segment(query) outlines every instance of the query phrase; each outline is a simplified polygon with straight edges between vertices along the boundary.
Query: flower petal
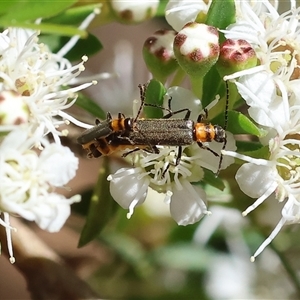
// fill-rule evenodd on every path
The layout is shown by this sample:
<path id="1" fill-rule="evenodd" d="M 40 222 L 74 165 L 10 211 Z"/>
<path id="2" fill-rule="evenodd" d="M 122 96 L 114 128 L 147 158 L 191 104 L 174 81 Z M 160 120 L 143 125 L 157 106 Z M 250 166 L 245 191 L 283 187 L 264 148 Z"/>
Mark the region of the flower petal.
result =
<path id="1" fill-rule="evenodd" d="M 170 211 L 173 218 L 179 225 L 186 225 L 193 224 L 201 219 L 204 215 L 208 213 L 205 202 L 206 198 L 206 194 L 200 187 L 191 185 L 189 181 L 185 180 L 181 180 L 182 187 L 184 188 L 180 190 L 175 186 L 171 200 L 170 207 Z"/>
<path id="2" fill-rule="evenodd" d="M 53 193 L 48 195 L 47 194 L 48 200 L 47 202 L 42 202 L 34 208 L 35 216 L 35 221 L 40 228 L 47 231 L 52 232 L 58 232 L 64 224 L 66 220 L 69 216 L 71 211 L 69 201 L 62 196 L 58 194 Z"/>
<path id="3" fill-rule="evenodd" d="M 122 207 L 128 209 L 133 201 L 137 199 L 137 205 L 141 204 L 145 201 L 149 184 L 149 181 L 146 176 L 139 178 L 140 174 L 141 168 L 129 169 L 123 168 L 119 170 L 113 175 L 110 175 L 110 191 L 111 195 L 118 204 Z"/>
<path id="4" fill-rule="evenodd" d="M 166 12 L 165 16 L 167 21 L 176 31 L 180 31 L 182 28 L 186 23 L 195 21 L 198 14 L 202 11 L 206 13 L 208 9 L 208 5 L 202 1 L 185 0 L 177 1 L 172 0 L 168 2 L 168 3 L 165 10 Z"/>
<path id="5" fill-rule="evenodd" d="M 253 198 L 259 197 L 265 193 L 274 183 L 277 177 L 277 173 L 268 166 L 257 165 L 250 163 L 244 163 L 239 169 L 236 174 L 236 179 L 238 183 L 240 188 L 244 193 Z"/>
<path id="6" fill-rule="evenodd" d="M 41 161 L 41 170 L 47 175 L 45 176 L 50 184 L 54 186 L 62 186 L 69 182 L 76 174 L 76 171 L 78 167 L 78 160 L 71 151 L 68 147 L 64 147 L 58 144 L 53 143 L 45 147 L 45 148 L 41 153 L 40 157 Z"/>

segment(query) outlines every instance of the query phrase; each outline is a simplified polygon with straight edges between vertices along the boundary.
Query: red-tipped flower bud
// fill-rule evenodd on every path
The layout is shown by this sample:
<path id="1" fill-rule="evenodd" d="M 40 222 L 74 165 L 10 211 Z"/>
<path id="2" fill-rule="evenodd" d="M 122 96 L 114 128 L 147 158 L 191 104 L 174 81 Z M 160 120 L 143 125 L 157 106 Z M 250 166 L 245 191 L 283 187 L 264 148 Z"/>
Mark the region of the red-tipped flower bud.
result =
<path id="1" fill-rule="evenodd" d="M 203 77 L 210 69 L 214 65 L 218 58 L 219 54 L 219 35 L 217 29 L 214 27 L 203 24 L 201 24 L 194 22 L 192 22 L 185 25 L 181 31 L 176 35 L 174 42 L 174 52 L 177 60 L 182 69 L 194 79 L 198 79 Z"/>
<path id="2" fill-rule="evenodd" d="M 146 40 L 143 47 L 143 56 L 146 64 L 149 70 L 153 74 L 154 78 L 156 78 L 160 81 L 165 81 L 167 77 L 171 74 L 177 69 L 178 65 L 174 55 L 173 48 L 173 44 L 176 32 L 171 30 L 159 30 Z"/>
<path id="3" fill-rule="evenodd" d="M 219 59 L 217 63 L 217 68 L 219 72 L 222 77 L 226 75 L 230 74 L 246 69 L 251 68 L 257 65 L 257 59 L 256 54 L 254 50 L 248 42 L 244 40 L 237 40 L 227 39 L 221 46 Z"/>

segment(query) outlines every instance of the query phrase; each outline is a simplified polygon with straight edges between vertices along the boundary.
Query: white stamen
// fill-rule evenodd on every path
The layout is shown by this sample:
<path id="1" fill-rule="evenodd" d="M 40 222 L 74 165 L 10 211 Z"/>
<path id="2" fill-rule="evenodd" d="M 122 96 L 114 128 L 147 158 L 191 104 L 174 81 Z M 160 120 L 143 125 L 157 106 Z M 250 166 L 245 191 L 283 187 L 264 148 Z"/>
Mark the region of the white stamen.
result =
<path id="1" fill-rule="evenodd" d="M 244 217 L 256 208 L 268 198 L 275 190 L 277 186 L 277 184 L 275 181 L 265 192 L 261 197 L 260 197 L 250 206 L 242 213 L 242 217 L 243 215 Z"/>
<path id="2" fill-rule="evenodd" d="M 11 234 L 11 230 L 15 230 L 16 232 L 16 229 L 10 226 L 9 213 L 5 212 L 4 213 L 4 220 L 6 224 L 5 228 L 7 240 L 7 244 L 9 256 L 10 256 L 9 259 L 12 264 L 15 262 L 15 259 L 13 255 L 12 239 Z"/>
<path id="3" fill-rule="evenodd" d="M 62 57 L 64 57 L 75 45 L 79 39 L 80 37 L 79 35 L 75 35 L 69 40 L 67 44 L 64 45 L 57 54 Z M 94 11 L 85 18 L 79 27 L 80 30 L 86 29 L 92 21 L 96 16 L 96 15 L 100 13 L 100 5 L 99 8 L 95 9 L 94 10 Z"/>
<path id="4" fill-rule="evenodd" d="M 130 219 L 134 212 L 134 209 L 137 204 L 139 200 L 137 199 L 136 199 L 132 201 L 129 206 L 129 212 L 127 214 L 127 219 Z"/>

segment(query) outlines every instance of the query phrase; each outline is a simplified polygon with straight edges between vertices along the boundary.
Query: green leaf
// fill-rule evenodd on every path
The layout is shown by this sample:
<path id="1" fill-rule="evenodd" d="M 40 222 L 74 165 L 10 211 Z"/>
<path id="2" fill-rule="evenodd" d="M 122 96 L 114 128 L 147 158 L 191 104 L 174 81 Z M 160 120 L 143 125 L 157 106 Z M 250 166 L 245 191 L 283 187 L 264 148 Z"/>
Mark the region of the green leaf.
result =
<path id="1" fill-rule="evenodd" d="M 85 39 L 79 39 L 75 46 L 66 54 L 66 58 L 72 61 L 80 60 L 81 59 L 83 55 L 87 55 L 89 57 L 99 52 L 103 47 L 101 43 L 96 36 L 89 34 L 87 38 Z"/>
<path id="2" fill-rule="evenodd" d="M 19 0 L 11 0 L 9 1 L 5 0 L 0 0 L 0 15 L 1 15 L 5 13 L 10 11 L 15 5 L 19 3 Z"/>
<path id="3" fill-rule="evenodd" d="M 237 140 L 236 143 L 237 148 L 236 152 L 242 152 L 255 151 L 261 149 L 263 147 L 262 144 L 256 141 L 241 141 Z"/>
<path id="4" fill-rule="evenodd" d="M 263 146 L 257 150 L 251 151 L 251 150 L 250 146 L 248 150 L 247 148 L 246 151 L 237 151 L 240 153 L 247 156 L 257 159 L 263 159 L 268 160 L 270 156 L 269 146 Z M 235 164 L 240 165 L 244 164 L 245 162 L 245 161 L 238 158 L 235 159 Z"/>
<path id="5" fill-rule="evenodd" d="M 156 264 L 169 268 L 187 271 L 201 271 L 205 270 L 208 265 L 211 255 L 203 247 L 190 243 L 179 243 L 169 246 L 161 247 L 154 251 L 153 256 L 154 261 L 156 261 Z"/>
<path id="6" fill-rule="evenodd" d="M 65 55 L 66 58 L 71 61 L 77 61 L 81 59 L 83 55 L 87 55 L 89 57 L 101 50 L 103 48 L 101 43 L 97 38 L 96 36 L 89 34 L 87 38 L 83 39 L 79 39 L 75 46 Z M 40 41 L 46 44 L 52 51 L 52 52 L 57 53 L 69 40 L 69 38 L 55 35 L 44 35 L 40 37 Z"/>
<path id="7" fill-rule="evenodd" d="M 75 103 L 77 106 L 83 109 L 88 112 L 92 115 L 100 119 L 104 119 L 106 118 L 106 114 L 99 105 L 90 98 L 80 93 Z"/>
<path id="8" fill-rule="evenodd" d="M 266 134 L 265 130 L 261 129 L 255 125 L 253 121 L 252 121 L 246 116 L 239 112 L 233 111 L 228 111 L 228 125 L 227 130 L 234 134 L 249 134 L 254 135 L 258 137 L 262 137 Z M 223 124 L 224 122 L 224 113 L 211 120 L 212 125 L 213 124 Z"/>
<path id="9" fill-rule="evenodd" d="M 78 6 L 72 7 L 67 10 L 62 11 L 61 13 L 50 18 L 43 20 L 47 23 L 66 24 L 73 25 L 77 25 L 81 23 L 89 14 L 93 12 L 95 8 L 99 8 L 102 6 L 98 4 L 88 4 L 90 5 Z"/>
<path id="10" fill-rule="evenodd" d="M 82 39 L 83 38 L 87 37 L 87 33 L 85 30 L 81 30 L 75 27 L 65 25 L 49 24 L 44 23 L 40 24 L 37 24 L 25 22 L 13 22 L 15 21 L 3 22 L 0 18 L 0 27 L 14 27 L 25 28 L 35 30 L 39 30 L 44 33 L 55 34 L 69 36 L 79 35 Z"/>
<path id="11" fill-rule="evenodd" d="M 63 22 L 59 22 L 59 24 L 48 22 L 37 24 L 33 23 L 40 18 L 46 19 L 45 18 L 54 16 L 67 9 L 76 2 L 75 0 L 57 1 L 48 1 L 44 0 L 40 1 L 33 0 L 15 1 L 6 1 L 0 0 L 0 11 L 2 14 L 0 18 L 0 26 L 5 28 L 10 26 L 15 27 L 26 28 L 34 30 L 39 30 L 45 33 L 54 33 L 60 35 L 71 36 L 78 35 L 81 37 L 86 37 L 88 33 L 84 30 L 80 30 L 75 27 L 63 24 Z"/>
<path id="12" fill-rule="evenodd" d="M 104 157 L 103 160 L 103 166 L 100 168 L 99 173 L 98 180 L 93 193 L 86 222 L 81 233 L 80 239 L 77 247 L 82 247 L 91 241 L 96 238 L 115 213 L 118 206 L 111 196 L 109 188 L 109 182 L 107 181 L 107 177 L 110 173 L 108 161 L 108 158 Z"/>
<path id="13" fill-rule="evenodd" d="M 245 151 L 243 154 L 247 155 L 254 158 L 261 159 L 269 159 L 270 155 L 269 146 L 264 146 L 257 150 L 253 151 Z"/>
<path id="14" fill-rule="evenodd" d="M 187 226 L 173 226 L 168 236 L 168 240 L 169 244 L 171 244 L 181 242 L 190 242 L 193 238 L 195 234 L 195 232 L 199 226 L 199 225 L 198 221 L 197 223 L 191 224 Z"/>
<path id="15" fill-rule="evenodd" d="M 5 0 L 0 0 L 0 8 L 4 3 L 4 8 L 5 9 L 1 8 L 2 13 L 4 9 L 5 14 L 2 14 L 0 20 L 0 24 L 7 22 L 14 24 L 14 22 L 30 21 L 34 21 L 39 18 L 44 18 L 56 15 L 64 10 L 65 10 L 78 1 L 74 0 L 55 1 L 43 0 L 38 1 L 34 0 L 10 1 L 9 5 L 5 3 Z"/>
<path id="16" fill-rule="evenodd" d="M 165 8 L 168 2 L 167 0 L 160 0 L 160 2 L 157 10 L 156 17 L 165 17 Z"/>
<path id="17" fill-rule="evenodd" d="M 81 201 L 79 202 L 73 203 L 71 207 L 72 211 L 80 215 L 85 217 L 88 213 L 93 192 L 90 188 L 89 190 L 87 190 L 82 193 L 81 194 Z"/>
<path id="18" fill-rule="evenodd" d="M 141 244 L 137 240 L 123 234 L 112 232 L 108 232 L 110 233 L 105 233 L 101 234 L 101 241 L 105 243 L 113 249 L 118 255 L 122 260 L 122 262 L 126 262 L 133 268 L 137 275 L 141 276 L 145 276 L 154 270 L 153 269 L 146 257 L 146 253 Z"/>
<path id="19" fill-rule="evenodd" d="M 212 171 L 205 169 L 204 170 L 204 178 L 201 180 L 205 183 L 218 189 L 219 190 L 223 191 L 225 187 L 223 180 L 215 175 Z M 217 157 L 216 159 L 218 159 Z"/>
<path id="20" fill-rule="evenodd" d="M 213 0 L 208 10 L 206 24 L 209 25 L 213 26 L 219 29 L 224 29 L 229 25 L 235 22 L 235 5 L 234 0 Z"/>
<path id="21" fill-rule="evenodd" d="M 205 76 L 203 82 L 203 92 L 201 101 L 202 105 L 202 107 L 205 107 L 212 102 L 215 98 L 217 94 L 221 94 L 219 90 L 223 88 L 222 83 L 225 82 L 221 79 L 219 74 L 215 66 L 213 66 L 208 72 Z"/>
<path id="22" fill-rule="evenodd" d="M 147 87 L 146 94 L 146 98 L 145 103 L 155 106 L 159 106 L 157 107 L 153 107 L 145 106 L 144 109 L 145 115 L 149 118 L 161 118 L 164 114 L 162 107 L 164 99 L 164 95 L 166 94 L 166 89 L 162 83 L 154 79 L 152 79 L 149 83 Z"/>

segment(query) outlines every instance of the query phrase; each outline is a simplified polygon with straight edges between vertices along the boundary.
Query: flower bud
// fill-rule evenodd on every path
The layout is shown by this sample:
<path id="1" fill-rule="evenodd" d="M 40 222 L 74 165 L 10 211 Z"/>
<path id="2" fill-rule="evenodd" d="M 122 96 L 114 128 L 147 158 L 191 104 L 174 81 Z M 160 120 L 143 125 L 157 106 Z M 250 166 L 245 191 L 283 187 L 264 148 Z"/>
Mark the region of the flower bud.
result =
<path id="1" fill-rule="evenodd" d="M 129 0 L 131 1 L 123 0 L 111 0 L 110 3 L 112 11 L 118 21 L 122 23 L 129 24 L 133 24 L 141 22 L 149 19 L 155 16 L 159 4 L 159 0 L 148 1 L 144 0 Z"/>
<path id="2" fill-rule="evenodd" d="M 29 110 L 27 104 L 24 102 L 23 97 L 14 91 L 2 91 L 0 94 L 0 125 L 19 125 L 19 124 L 27 122 L 29 118 Z"/>
<path id="3" fill-rule="evenodd" d="M 149 70 L 157 80 L 164 82 L 168 76 L 176 70 L 178 66 L 173 50 L 173 44 L 176 32 L 171 30 L 159 30 L 146 40 L 143 47 L 143 56 L 146 64 Z"/>
<path id="4" fill-rule="evenodd" d="M 203 24 L 201 24 L 194 22 L 192 22 L 185 25 L 181 31 L 176 35 L 174 42 L 174 51 L 177 61 L 184 71 L 194 79 L 198 79 L 203 77 L 210 69 L 214 65 L 218 58 L 219 54 L 219 35 L 217 29 L 214 27 Z"/>
<path id="5" fill-rule="evenodd" d="M 220 50 L 220 55 L 219 59 L 217 63 L 217 68 L 221 76 L 222 77 L 226 75 L 230 74 L 246 69 L 251 68 L 257 65 L 257 59 L 256 54 L 254 50 L 248 42 L 244 40 L 236 40 L 228 39 L 221 45 Z"/>

